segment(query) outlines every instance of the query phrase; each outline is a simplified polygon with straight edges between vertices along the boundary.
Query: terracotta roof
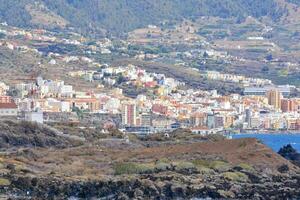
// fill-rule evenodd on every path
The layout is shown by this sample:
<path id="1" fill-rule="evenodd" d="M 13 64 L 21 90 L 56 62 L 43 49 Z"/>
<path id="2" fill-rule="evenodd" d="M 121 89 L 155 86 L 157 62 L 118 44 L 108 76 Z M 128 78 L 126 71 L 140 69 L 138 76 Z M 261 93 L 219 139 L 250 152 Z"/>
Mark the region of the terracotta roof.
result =
<path id="1" fill-rule="evenodd" d="M 0 103 L 0 109 L 16 109 L 17 107 L 18 106 L 14 103 Z"/>
<path id="2" fill-rule="evenodd" d="M 209 130 L 208 127 L 204 126 L 199 126 L 191 128 L 191 130 Z"/>

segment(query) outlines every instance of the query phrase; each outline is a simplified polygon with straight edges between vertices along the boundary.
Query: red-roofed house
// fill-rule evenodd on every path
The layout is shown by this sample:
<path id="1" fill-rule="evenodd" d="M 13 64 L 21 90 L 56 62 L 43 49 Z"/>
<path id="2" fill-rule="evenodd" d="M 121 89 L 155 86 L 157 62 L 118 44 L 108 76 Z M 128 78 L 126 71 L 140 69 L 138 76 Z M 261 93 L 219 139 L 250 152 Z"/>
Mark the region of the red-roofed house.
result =
<path id="1" fill-rule="evenodd" d="M 16 117 L 18 113 L 18 109 L 16 104 L 13 102 L 9 102 L 11 103 L 0 103 L 0 117 Z"/>

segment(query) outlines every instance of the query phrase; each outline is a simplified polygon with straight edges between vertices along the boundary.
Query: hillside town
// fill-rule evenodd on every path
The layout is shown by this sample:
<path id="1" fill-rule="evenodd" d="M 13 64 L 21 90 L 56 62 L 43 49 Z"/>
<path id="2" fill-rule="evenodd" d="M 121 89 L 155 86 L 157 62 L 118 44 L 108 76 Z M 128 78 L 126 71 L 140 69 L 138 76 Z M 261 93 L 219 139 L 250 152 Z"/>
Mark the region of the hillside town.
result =
<path id="1" fill-rule="evenodd" d="M 111 200 L 173 200 L 253 199 L 257 200 L 300 199 L 300 0 L 208 0 L 13 0 L 0 0 L 0 200 L 39 199 L 56 199 L 79 200 L 88 199 Z"/>
<path id="2" fill-rule="evenodd" d="M 253 132 L 266 131 L 284 131 L 291 132 L 300 130 L 300 99 L 292 93 L 298 89 L 292 85 L 276 85 L 270 79 L 252 77 L 210 70 L 191 69 L 191 74 L 196 74 L 203 80 L 211 83 L 232 84 L 227 87 L 230 92 L 225 92 L 225 88 L 207 89 L 192 86 L 183 79 L 153 70 L 149 71 L 137 64 L 112 65 L 98 62 L 92 56 L 99 55 L 109 55 L 117 52 L 128 58 L 134 49 L 138 52 L 136 58 L 142 60 L 157 60 L 174 54 L 162 54 L 145 49 L 141 50 L 136 47 L 131 39 L 127 41 L 120 41 L 118 48 L 112 40 L 105 38 L 96 42 L 90 42 L 81 35 L 73 33 L 66 37 L 62 37 L 54 33 L 41 29 L 26 30 L 8 26 L 2 22 L 0 26 L 0 32 L 4 39 L 0 39 L 0 46 L 11 52 L 17 52 L 23 54 L 30 54 L 46 59 L 48 68 L 55 68 L 61 66 L 72 66 L 64 71 L 58 70 L 60 74 L 66 73 L 64 78 L 73 80 L 73 84 L 67 84 L 60 78 L 50 80 L 32 72 L 31 78 L 17 80 L 9 83 L 5 82 L 0 82 L 0 119 L 14 118 L 20 120 L 32 121 L 40 123 L 52 123 L 57 122 L 76 123 L 91 127 L 99 127 L 104 130 L 112 128 L 116 128 L 123 132 L 145 135 L 153 133 L 169 132 L 179 128 L 190 129 L 193 133 L 202 134 L 221 133 L 247 131 Z M 193 46 L 196 40 L 204 50 L 191 50 L 191 52 L 176 52 L 174 59 L 183 61 L 192 57 L 210 59 L 223 59 L 225 64 L 234 58 L 225 52 L 213 50 L 205 40 L 197 37 L 192 40 L 182 40 L 183 44 Z M 95 84 L 91 89 L 74 87 L 78 81 Z M 230 90 L 230 86 L 238 86 L 244 90 L 236 94 Z M 157 27 L 148 26 L 153 31 L 158 31 Z M 73 50 L 69 52 L 61 50 L 68 47 Z M 57 53 L 55 48 L 59 49 L 61 53 Z M 41 68 L 45 64 L 38 63 Z M 74 66 L 75 62 L 78 67 Z"/>
<path id="3" fill-rule="evenodd" d="M 104 87 L 114 87 L 107 93 L 95 93 L 87 91 L 76 91 L 72 85 L 68 85 L 59 80 L 45 80 L 41 77 L 37 77 L 35 81 L 26 83 L 19 83 L 15 85 L 8 85 L 2 82 L 0 84 L 0 116 L 5 119 L 9 117 L 21 120 L 32 121 L 40 123 L 57 122 L 63 121 L 77 123 L 84 121 L 90 126 L 101 126 L 105 130 L 113 127 L 125 132 L 143 135 L 160 132 L 168 132 L 180 128 L 186 128 L 195 133 L 204 135 L 219 132 L 247 130 L 252 131 L 284 131 L 300 131 L 300 98 L 289 98 L 293 86 L 279 86 L 273 85 L 267 80 L 257 80 L 257 87 L 253 86 L 245 88 L 245 95 L 233 94 L 226 96 L 219 95 L 216 90 L 206 91 L 185 88 L 185 83 L 178 81 L 163 74 L 150 73 L 136 66 L 130 65 L 116 67 L 107 67 L 97 71 L 78 71 L 70 72 L 69 75 L 87 81 L 97 82 Z M 120 83 L 143 88 L 152 95 L 141 94 L 134 98 L 126 97 L 123 93 L 122 89 L 117 87 Z M 239 81 L 240 77 L 232 76 L 233 81 Z M 269 83 L 267 86 L 261 86 L 261 82 Z"/>

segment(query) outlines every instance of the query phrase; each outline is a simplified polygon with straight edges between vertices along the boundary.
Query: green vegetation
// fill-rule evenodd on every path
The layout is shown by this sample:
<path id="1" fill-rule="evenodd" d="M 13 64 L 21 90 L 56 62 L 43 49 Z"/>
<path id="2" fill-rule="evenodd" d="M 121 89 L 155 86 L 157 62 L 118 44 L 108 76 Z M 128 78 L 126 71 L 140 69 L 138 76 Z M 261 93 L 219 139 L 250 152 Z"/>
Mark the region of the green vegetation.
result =
<path id="1" fill-rule="evenodd" d="M 162 46 L 161 45 L 156 47 L 157 46 L 151 46 L 147 45 L 143 46 L 135 45 L 129 45 L 128 48 L 129 53 L 134 54 L 134 52 L 138 52 L 142 51 L 146 53 L 147 54 L 156 54 L 167 53 L 168 51 L 168 49 L 166 47 Z"/>
<path id="2" fill-rule="evenodd" d="M 78 118 L 81 119 L 83 118 L 83 111 L 77 107 L 73 107 L 72 109 L 73 110 L 71 111 L 76 113 Z"/>
<path id="3" fill-rule="evenodd" d="M 199 160 L 195 160 L 191 162 L 199 169 L 203 169 L 204 170 L 208 169 L 212 169 L 216 171 L 226 171 L 230 169 L 231 168 L 230 164 L 224 161 L 215 161 Z"/>
<path id="4" fill-rule="evenodd" d="M 250 1 L 246 0 L 225 0 L 221 1 L 217 0 L 187 0 L 183 1 L 179 0 L 156 0 L 152 1 L 144 0 L 135 1 L 119 0 L 91 0 L 87 1 L 69 0 L 39 0 L 51 11 L 69 21 L 71 25 L 86 33 L 97 34 L 104 28 L 112 33 L 120 33 L 132 30 L 136 28 L 145 26 L 149 24 L 156 24 L 164 20 L 179 20 L 184 17 L 193 19 L 197 17 L 206 15 L 224 17 L 222 18 L 235 17 L 241 19 L 250 15 L 255 17 L 268 16 L 275 20 L 283 15 L 284 9 L 279 7 L 274 0 L 254 0 Z M 25 5 L 32 4 L 36 1 L 30 0 L 22 0 L 14 1 L 0 0 L 0 20 L 6 21 L 10 24 L 20 26 L 27 26 L 31 25 L 31 15 L 25 10 Z"/>
<path id="5" fill-rule="evenodd" d="M 210 165 L 211 161 L 203 160 L 193 160 L 192 163 L 196 166 L 198 167 L 201 166 L 205 167 L 210 168 Z"/>
<path id="6" fill-rule="evenodd" d="M 192 170 L 196 169 L 196 168 L 193 163 L 189 162 L 182 161 L 180 162 L 174 163 L 175 167 L 175 168 L 177 171 Z"/>
<path id="7" fill-rule="evenodd" d="M 264 66 L 261 71 L 264 73 L 270 72 L 269 71 L 269 67 L 268 66 Z"/>
<path id="8" fill-rule="evenodd" d="M 0 178 L 0 186 L 8 186 L 12 183 L 7 179 L 3 178 Z"/>
<path id="9" fill-rule="evenodd" d="M 230 164 L 224 161 L 213 161 L 212 163 L 211 161 L 210 167 L 215 170 L 218 171 L 225 171 L 229 170 L 231 166 L 230 165 Z"/>
<path id="10" fill-rule="evenodd" d="M 237 166 L 240 167 L 245 170 L 248 171 L 254 171 L 254 168 L 251 166 L 245 163 L 241 163 Z"/>
<path id="11" fill-rule="evenodd" d="M 130 163 L 119 163 L 114 166 L 114 170 L 116 175 L 129 174 L 141 174 L 150 173 L 154 171 L 154 165 L 152 164 L 148 164 Z"/>
<path id="12" fill-rule="evenodd" d="M 144 164 L 141 163 L 127 162 L 118 163 L 114 166 L 114 170 L 116 175 L 129 174 L 147 174 L 157 172 L 161 172 L 171 170 L 173 170 L 180 173 L 191 172 L 198 170 L 201 172 L 209 173 L 213 170 L 205 167 L 201 167 L 193 162 L 185 161 L 179 161 L 173 162 L 166 160 L 161 160 L 154 163 L 150 163 Z M 212 162 L 212 167 L 216 167 L 217 166 L 215 162 Z M 219 163 L 218 168 L 220 168 L 220 164 Z"/>
<path id="13" fill-rule="evenodd" d="M 7 36 L 3 33 L 0 33 L 0 39 L 6 38 L 4 37 Z"/>
<path id="14" fill-rule="evenodd" d="M 247 182 L 248 180 L 248 176 L 246 174 L 239 172 L 226 172 L 221 175 L 226 179 L 230 181 L 241 182 Z"/>
<path id="15" fill-rule="evenodd" d="M 159 162 L 161 163 L 157 163 L 155 167 L 156 170 L 159 171 L 165 171 L 171 168 L 171 165 L 167 163 Z"/>
<path id="16" fill-rule="evenodd" d="M 287 69 L 282 69 L 278 72 L 278 76 L 285 77 L 287 77 L 289 73 L 289 70 Z"/>
<path id="17" fill-rule="evenodd" d="M 172 166 L 171 165 L 169 160 L 167 159 L 162 159 L 158 161 L 157 160 L 155 167 L 156 171 L 165 171 L 171 169 Z"/>

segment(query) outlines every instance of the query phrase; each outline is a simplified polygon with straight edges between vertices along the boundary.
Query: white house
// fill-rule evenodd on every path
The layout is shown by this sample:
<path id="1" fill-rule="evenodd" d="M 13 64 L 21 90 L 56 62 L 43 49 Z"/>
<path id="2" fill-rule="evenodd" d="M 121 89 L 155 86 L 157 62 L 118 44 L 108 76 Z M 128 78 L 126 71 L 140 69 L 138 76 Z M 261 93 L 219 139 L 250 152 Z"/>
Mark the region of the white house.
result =
<path id="1" fill-rule="evenodd" d="M 43 121 L 43 112 L 41 111 L 37 111 L 35 112 L 26 112 L 25 115 L 25 121 L 33 122 L 42 123 L 43 123 L 44 119 Z"/>
<path id="2" fill-rule="evenodd" d="M 191 128 L 192 133 L 197 134 L 203 135 L 207 135 L 211 133 L 212 133 L 212 131 L 206 127 L 195 127 Z"/>
<path id="3" fill-rule="evenodd" d="M 64 85 L 60 87 L 60 91 L 58 92 L 62 95 L 60 96 L 68 97 L 72 97 L 73 93 L 73 86 L 69 85 Z"/>

